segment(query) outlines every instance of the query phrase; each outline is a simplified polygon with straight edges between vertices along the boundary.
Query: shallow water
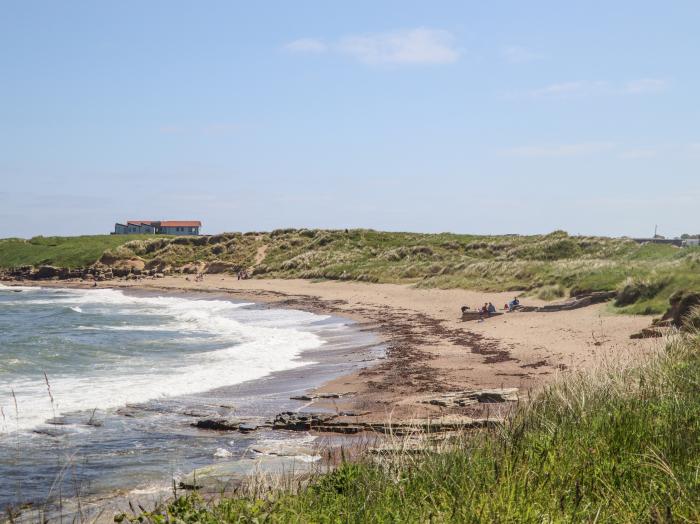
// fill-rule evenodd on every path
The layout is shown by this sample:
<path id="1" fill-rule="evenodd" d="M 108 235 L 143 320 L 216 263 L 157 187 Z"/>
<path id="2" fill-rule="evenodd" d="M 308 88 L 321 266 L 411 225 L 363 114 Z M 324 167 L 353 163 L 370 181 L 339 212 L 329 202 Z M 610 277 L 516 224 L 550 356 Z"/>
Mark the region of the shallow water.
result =
<path id="1" fill-rule="evenodd" d="M 358 348 L 376 354 L 376 340 L 340 319 L 293 310 L 263 308 L 253 304 L 206 298 L 130 294 L 110 289 L 89 290 L 0 286 L 0 508 L 28 502 L 38 505 L 68 497 L 92 495 L 123 489 L 162 487 L 192 469 L 219 459 L 231 460 L 243 455 L 255 440 L 289 438 L 269 431 L 246 435 L 203 431 L 190 427 L 196 417 L 207 415 L 272 417 L 276 412 L 301 406 L 287 397 L 361 364 Z"/>

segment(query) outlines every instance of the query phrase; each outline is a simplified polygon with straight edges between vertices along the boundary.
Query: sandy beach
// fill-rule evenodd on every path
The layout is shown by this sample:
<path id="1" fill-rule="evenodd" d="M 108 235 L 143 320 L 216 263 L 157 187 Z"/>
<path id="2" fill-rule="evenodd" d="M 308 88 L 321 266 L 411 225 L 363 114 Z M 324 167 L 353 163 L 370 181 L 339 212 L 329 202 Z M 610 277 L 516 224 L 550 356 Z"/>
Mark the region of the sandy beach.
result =
<path id="1" fill-rule="evenodd" d="M 471 389 L 514 387 L 525 397 L 561 374 L 589 369 L 607 361 L 627 360 L 652 348 L 654 341 L 629 339 L 631 334 L 649 325 L 649 317 L 610 314 L 605 303 L 574 310 L 551 313 L 509 313 L 478 322 L 461 320 L 460 306 L 467 305 L 473 308 L 490 301 L 500 308 L 513 297 L 513 293 L 487 293 L 455 289 L 419 289 L 406 285 L 327 281 L 254 279 L 240 280 L 233 276 L 207 275 L 203 281 L 195 282 L 193 277 L 173 276 L 152 280 L 103 282 L 100 286 L 174 291 L 222 293 L 232 298 L 354 318 L 365 329 L 374 331 L 381 336 L 388 346 L 386 358 L 370 368 L 326 383 L 317 393 L 350 393 L 342 399 L 316 401 L 316 407 L 357 411 L 361 415 L 356 419 L 370 422 L 407 420 L 449 414 L 447 409 L 425 403 L 441 394 Z M 537 299 L 524 298 L 523 302 L 532 305 L 545 304 Z M 460 408 L 459 414 L 475 414 L 466 408 Z"/>

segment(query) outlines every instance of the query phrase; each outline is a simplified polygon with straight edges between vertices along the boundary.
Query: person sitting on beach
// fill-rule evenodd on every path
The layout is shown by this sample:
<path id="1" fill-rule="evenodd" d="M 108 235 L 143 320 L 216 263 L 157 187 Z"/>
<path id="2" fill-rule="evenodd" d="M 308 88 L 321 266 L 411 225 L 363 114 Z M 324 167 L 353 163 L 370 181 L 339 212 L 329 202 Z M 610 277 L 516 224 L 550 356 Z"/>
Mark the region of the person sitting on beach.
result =
<path id="1" fill-rule="evenodd" d="M 490 317 L 490 313 L 488 307 L 488 303 L 484 303 L 480 310 L 480 314 L 481 318 L 486 317 Z"/>
<path id="2" fill-rule="evenodd" d="M 496 309 L 494 305 L 490 302 L 489 301 L 487 309 L 489 314 L 493 314 L 496 313 Z"/>
<path id="3" fill-rule="evenodd" d="M 516 309 L 517 309 L 520 304 L 520 303 L 517 297 L 513 297 L 515 298 L 509 303 L 509 310 L 512 311 Z"/>

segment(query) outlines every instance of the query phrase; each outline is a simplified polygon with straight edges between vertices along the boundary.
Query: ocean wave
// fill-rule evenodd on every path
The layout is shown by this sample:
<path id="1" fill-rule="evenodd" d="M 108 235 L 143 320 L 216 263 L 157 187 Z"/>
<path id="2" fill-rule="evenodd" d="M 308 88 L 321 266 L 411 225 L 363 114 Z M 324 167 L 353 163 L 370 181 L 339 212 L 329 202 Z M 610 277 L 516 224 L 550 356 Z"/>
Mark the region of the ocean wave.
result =
<path id="1" fill-rule="evenodd" d="M 42 375 L 30 377 L 14 377 L 0 384 L 0 404 L 8 418 L 7 427 L 34 428 L 56 413 L 115 408 L 129 403 L 144 402 L 152 399 L 197 393 L 260 378 L 271 373 L 308 364 L 299 358 L 302 352 L 321 347 L 325 341 L 317 334 L 305 328 L 326 317 L 293 310 L 251 310 L 237 316 L 248 303 L 173 297 L 156 297 L 127 295 L 118 290 L 104 289 L 100 290 L 63 290 L 67 296 L 31 299 L 24 303 L 51 303 L 80 312 L 101 314 L 112 321 L 123 307 L 129 307 L 129 315 L 138 315 L 139 324 L 92 326 L 74 325 L 75 332 L 98 331 L 154 331 L 191 332 L 207 336 L 225 347 L 206 351 L 188 351 L 183 344 L 174 358 L 172 354 L 164 365 L 157 352 L 151 354 L 146 342 L 140 355 L 123 358 L 118 355 L 87 372 L 72 375 L 68 361 L 64 371 L 49 376 L 50 393 Z M 142 325 L 143 319 L 152 319 L 152 324 Z M 16 397 L 18 409 L 15 413 L 13 391 Z M 181 337 L 175 337 L 173 343 L 179 342 Z"/>

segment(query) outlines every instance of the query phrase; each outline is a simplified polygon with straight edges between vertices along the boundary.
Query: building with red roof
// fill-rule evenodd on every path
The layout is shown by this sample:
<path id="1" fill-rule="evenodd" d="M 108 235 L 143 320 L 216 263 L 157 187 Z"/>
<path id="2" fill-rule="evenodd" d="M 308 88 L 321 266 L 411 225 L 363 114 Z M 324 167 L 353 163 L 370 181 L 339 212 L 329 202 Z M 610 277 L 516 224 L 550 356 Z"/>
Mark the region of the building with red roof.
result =
<path id="1" fill-rule="evenodd" d="M 186 235 L 200 235 L 201 221 L 195 221 L 169 220 L 163 221 L 141 220 L 128 220 L 125 224 L 119 223 L 115 223 L 115 229 L 113 234 L 149 234 Z"/>

